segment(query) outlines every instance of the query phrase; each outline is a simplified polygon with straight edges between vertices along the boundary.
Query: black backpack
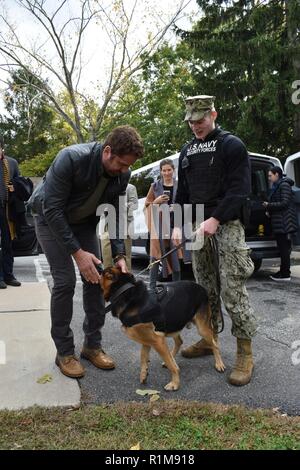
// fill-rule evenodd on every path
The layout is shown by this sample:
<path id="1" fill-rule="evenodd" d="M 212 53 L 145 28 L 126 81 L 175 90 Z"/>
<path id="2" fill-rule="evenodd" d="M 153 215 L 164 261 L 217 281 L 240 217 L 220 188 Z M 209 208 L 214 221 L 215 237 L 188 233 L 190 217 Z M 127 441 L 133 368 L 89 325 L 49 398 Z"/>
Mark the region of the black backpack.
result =
<path id="1" fill-rule="evenodd" d="M 33 190 L 33 183 L 31 179 L 27 177 L 19 176 L 18 177 L 14 177 L 12 180 L 12 184 L 13 184 L 16 196 L 22 201 L 28 201 L 28 200 L 32 194 Z"/>

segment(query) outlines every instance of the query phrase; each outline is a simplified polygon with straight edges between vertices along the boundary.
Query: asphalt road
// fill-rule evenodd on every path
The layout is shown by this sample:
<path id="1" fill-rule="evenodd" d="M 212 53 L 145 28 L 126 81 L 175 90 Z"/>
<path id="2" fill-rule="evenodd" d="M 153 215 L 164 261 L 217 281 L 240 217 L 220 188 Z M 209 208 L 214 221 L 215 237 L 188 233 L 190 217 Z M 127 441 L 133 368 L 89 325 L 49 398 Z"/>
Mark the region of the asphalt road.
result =
<path id="1" fill-rule="evenodd" d="M 117 366 L 114 371 L 101 371 L 83 359 L 87 372 L 84 378 L 80 380 L 83 401 L 87 403 L 109 403 L 122 400 L 129 401 L 146 400 L 135 393 L 137 388 L 146 388 L 161 390 L 161 397 L 216 402 L 227 404 L 242 404 L 257 408 L 278 408 L 284 413 L 300 416 L 300 278 L 295 278 L 288 284 L 275 283 L 268 278 L 275 261 L 265 261 L 261 270 L 248 281 L 248 291 L 260 325 L 259 331 L 253 342 L 255 365 L 254 377 L 249 385 L 240 388 L 229 385 L 226 380 L 235 361 L 235 341 L 230 332 L 230 318 L 225 315 L 225 330 L 220 336 L 221 351 L 227 370 L 223 375 L 214 370 L 212 356 L 188 360 L 179 355 L 177 361 L 181 371 L 181 389 L 176 392 L 164 392 L 163 387 L 169 380 L 169 372 L 161 366 L 161 359 L 152 351 L 147 387 L 139 385 L 139 346 L 131 341 L 122 333 L 119 322 L 108 314 L 103 331 L 103 348 L 116 360 Z M 43 257 L 37 258 L 15 258 L 15 273 L 20 280 L 28 281 L 45 278 L 51 287 L 51 281 L 47 264 Z M 83 315 L 81 299 L 82 285 L 78 282 L 76 288 L 72 326 L 75 336 L 77 353 L 79 352 L 83 337 L 82 329 Z M 185 346 L 199 339 L 195 327 L 191 329 L 185 329 L 182 334 Z M 134 262 L 134 273 L 146 266 L 145 261 L 138 260 Z"/>

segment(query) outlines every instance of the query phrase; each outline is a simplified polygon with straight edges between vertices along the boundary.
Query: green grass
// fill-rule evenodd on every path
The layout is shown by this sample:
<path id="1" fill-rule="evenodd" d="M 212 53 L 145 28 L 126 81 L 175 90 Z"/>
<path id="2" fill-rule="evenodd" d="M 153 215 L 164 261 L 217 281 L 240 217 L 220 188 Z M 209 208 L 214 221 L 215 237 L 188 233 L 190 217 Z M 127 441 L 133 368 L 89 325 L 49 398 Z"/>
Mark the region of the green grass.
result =
<path id="1" fill-rule="evenodd" d="M 179 401 L 160 401 L 153 403 L 119 403 L 114 405 L 84 406 L 76 410 L 57 408 L 53 409 L 33 408 L 22 411 L 0 411 L 0 449 L 97 449 L 126 450 L 139 443 L 142 449 L 178 449 L 188 450 L 201 449 L 300 449 L 300 417 L 285 417 L 268 410 L 252 410 L 242 407 Z"/>

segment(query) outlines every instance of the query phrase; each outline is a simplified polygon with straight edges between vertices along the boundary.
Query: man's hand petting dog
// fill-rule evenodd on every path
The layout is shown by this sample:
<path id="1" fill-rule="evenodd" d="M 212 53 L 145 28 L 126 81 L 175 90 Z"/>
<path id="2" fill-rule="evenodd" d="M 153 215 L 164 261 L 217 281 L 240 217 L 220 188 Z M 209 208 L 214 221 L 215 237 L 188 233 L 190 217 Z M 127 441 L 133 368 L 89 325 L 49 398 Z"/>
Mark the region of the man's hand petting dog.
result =
<path id="1" fill-rule="evenodd" d="M 73 254 L 73 259 L 74 258 L 80 272 L 87 282 L 94 284 L 98 284 L 100 281 L 100 275 L 95 266 L 101 264 L 101 260 L 99 259 L 93 254 L 89 252 L 80 249 Z"/>
<path id="2" fill-rule="evenodd" d="M 126 260 L 123 258 L 121 258 L 115 263 L 115 267 L 116 266 L 120 268 L 122 273 L 127 273 L 129 272 L 126 264 Z"/>

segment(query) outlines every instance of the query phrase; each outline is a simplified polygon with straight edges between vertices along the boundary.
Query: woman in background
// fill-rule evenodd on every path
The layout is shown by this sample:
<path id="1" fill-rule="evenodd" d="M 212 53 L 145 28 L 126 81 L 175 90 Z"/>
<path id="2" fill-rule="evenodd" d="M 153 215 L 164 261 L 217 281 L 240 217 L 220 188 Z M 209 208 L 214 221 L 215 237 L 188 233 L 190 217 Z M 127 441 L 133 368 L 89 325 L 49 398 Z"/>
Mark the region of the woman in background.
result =
<path id="1" fill-rule="evenodd" d="M 294 181 L 284 176 L 282 170 L 279 166 L 273 166 L 268 173 L 268 178 L 270 182 L 272 182 L 271 192 L 269 196 L 269 201 L 263 203 L 268 215 L 271 219 L 272 232 L 275 236 L 281 259 L 280 271 L 275 274 L 270 276 L 272 280 L 279 281 L 290 281 L 291 277 L 290 266 L 291 242 L 290 235 L 298 230 L 298 223 L 296 209 L 294 204 L 292 188 Z"/>
<path id="2" fill-rule="evenodd" d="M 174 246 L 171 239 L 173 224 L 172 204 L 174 204 L 177 187 L 177 183 L 175 179 L 175 168 L 172 159 L 165 159 L 160 162 L 160 179 L 153 183 L 151 185 L 147 195 L 144 208 L 148 227 L 150 235 L 150 261 L 152 262 L 162 257 L 167 251 L 171 250 Z M 172 273 L 172 280 L 177 281 L 181 279 L 180 264 L 180 258 L 184 258 L 187 262 L 189 258 L 185 250 L 183 249 L 172 252 L 172 254 L 162 260 L 163 274 L 165 278 Z M 162 222 L 162 215 L 160 210 L 159 223 L 159 227 L 155 227 L 153 213 L 153 209 L 156 204 L 156 209 L 166 209 L 161 206 L 167 205 L 170 211 L 170 226 L 166 227 Z M 150 291 L 155 292 L 156 283 L 158 278 L 159 264 L 157 263 L 150 269 Z"/>

